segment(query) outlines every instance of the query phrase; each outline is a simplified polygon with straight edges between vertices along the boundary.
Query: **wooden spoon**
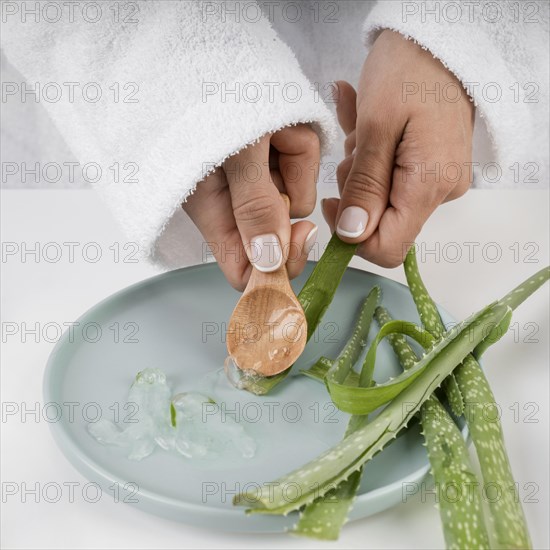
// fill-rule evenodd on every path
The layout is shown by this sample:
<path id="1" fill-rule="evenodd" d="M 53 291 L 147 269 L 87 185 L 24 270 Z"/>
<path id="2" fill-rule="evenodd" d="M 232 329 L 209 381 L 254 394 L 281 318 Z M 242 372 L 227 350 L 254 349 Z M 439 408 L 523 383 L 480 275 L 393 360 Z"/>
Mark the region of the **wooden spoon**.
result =
<path id="1" fill-rule="evenodd" d="M 248 284 L 231 316 L 226 334 L 227 350 L 237 367 L 246 371 L 253 371 L 263 376 L 273 376 L 289 368 L 301 354 L 305 346 L 307 338 L 307 325 L 304 312 L 290 285 L 286 266 L 282 265 L 278 270 L 268 273 L 262 272 L 253 267 Z M 287 197 L 283 196 L 287 202 Z"/>

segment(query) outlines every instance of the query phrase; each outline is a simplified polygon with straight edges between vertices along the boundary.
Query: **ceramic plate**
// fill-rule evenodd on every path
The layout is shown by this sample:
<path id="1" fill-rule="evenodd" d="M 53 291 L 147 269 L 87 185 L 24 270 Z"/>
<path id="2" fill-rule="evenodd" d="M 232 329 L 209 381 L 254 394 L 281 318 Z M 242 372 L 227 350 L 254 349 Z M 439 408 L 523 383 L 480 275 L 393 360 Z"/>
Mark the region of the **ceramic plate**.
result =
<path id="1" fill-rule="evenodd" d="M 298 370 L 309 366 L 321 355 L 334 357 L 349 334 L 360 303 L 374 284 L 383 289 L 383 303 L 396 318 L 419 321 L 407 288 L 391 280 L 360 270 L 348 269 L 329 309 L 290 376 L 269 395 L 260 397 L 233 388 L 227 383 L 222 367 L 226 354 L 224 336 L 226 323 L 239 297 L 238 293 L 230 288 L 215 263 L 168 272 L 146 280 L 114 294 L 85 313 L 71 332 L 66 332 L 53 351 L 46 368 L 44 384 L 45 402 L 58 404 L 63 412 L 59 421 L 51 423 L 55 440 L 72 465 L 92 482 L 98 483 L 105 492 L 151 513 L 178 521 L 230 531 L 281 532 L 295 524 L 296 516 L 245 515 L 243 508 L 233 507 L 231 501 L 235 493 L 275 479 L 312 459 L 340 440 L 345 430 L 348 417 L 334 408 L 323 385 L 299 374 Z M 132 417 L 132 410 L 124 407 L 128 390 L 137 372 L 148 367 L 158 367 L 166 373 L 175 393 L 194 390 L 206 392 L 225 408 L 225 413 L 237 418 L 257 441 L 257 453 L 252 459 L 190 460 L 157 449 L 153 454 L 139 462 L 130 460 L 115 449 L 100 445 L 87 433 L 86 425 L 102 416 L 122 423 Z M 401 502 L 427 474 L 429 466 L 417 423 L 367 464 L 358 496 L 349 519 L 363 518 Z M 401 371 L 388 345 L 383 343 L 378 353 L 376 379 L 381 381 Z M 310 262 L 301 276 L 292 283 L 298 291 L 315 265 Z M 443 312 L 444 322 L 452 322 L 451 318 Z M 377 327 L 373 323 L 370 339 Z"/>

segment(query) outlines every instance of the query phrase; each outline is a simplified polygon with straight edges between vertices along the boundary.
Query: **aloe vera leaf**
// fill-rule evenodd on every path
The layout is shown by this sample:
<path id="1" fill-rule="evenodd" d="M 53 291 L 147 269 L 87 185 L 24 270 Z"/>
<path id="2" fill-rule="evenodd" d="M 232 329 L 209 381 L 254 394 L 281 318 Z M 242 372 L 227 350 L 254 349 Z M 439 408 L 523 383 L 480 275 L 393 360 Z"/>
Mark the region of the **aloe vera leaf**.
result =
<path id="1" fill-rule="evenodd" d="M 333 299 L 339 284 L 355 252 L 358 245 L 345 243 L 338 238 L 336 234 L 333 234 L 324 252 L 297 297 L 304 310 L 307 322 L 307 336 L 308 340 L 313 334 Z"/>
<path id="2" fill-rule="evenodd" d="M 422 323 L 425 329 L 429 331 L 434 337 L 440 338 L 446 329 L 441 320 L 439 312 L 435 303 L 427 291 L 422 280 L 411 275 L 418 271 L 416 263 L 416 245 L 413 245 L 408 252 L 404 266 L 408 284 L 412 294 L 413 290 L 418 299 L 415 298 L 415 303 Z M 456 416 L 461 416 L 464 411 L 464 402 L 453 372 L 443 385 L 451 409 Z"/>
<path id="3" fill-rule="evenodd" d="M 365 360 L 365 364 L 361 374 L 358 386 L 351 386 L 338 382 L 328 371 L 325 381 L 326 386 L 335 405 L 342 411 L 358 415 L 368 414 L 390 401 L 415 381 L 429 365 L 425 362 L 419 362 L 411 368 L 387 382 L 372 386 L 363 382 L 372 379 L 376 358 L 377 347 L 384 337 L 394 333 L 405 333 L 426 347 L 434 343 L 435 339 L 427 332 L 414 323 L 402 321 L 392 321 L 381 328 L 370 347 Z"/>
<path id="4" fill-rule="evenodd" d="M 381 292 L 380 287 L 376 286 L 371 289 L 368 295 L 363 301 L 359 309 L 359 313 L 351 334 L 343 348 L 334 361 L 328 360 L 330 364 L 329 372 L 331 372 L 336 380 L 344 381 L 355 365 L 367 343 L 370 327 L 374 313 L 380 299 Z"/>
<path id="5" fill-rule="evenodd" d="M 489 548 L 489 537 L 485 521 L 477 478 L 472 466 L 467 446 L 459 429 L 435 395 L 432 395 L 420 408 L 422 430 L 438 497 L 440 516 L 447 548 L 464 549 Z M 419 359 L 403 335 L 390 335 L 388 340 L 405 370 Z M 393 319 L 384 308 L 378 307 L 375 313 L 376 320 L 382 326 Z M 510 315 L 504 315 L 509 324 Z"/>
<path id="6" fill-rule="evenodd" d="M 472 466 L 469 453 L 460 431 L 436 396 L 431 396 L 421 408 L 421 425 L 438 497 L 439 512 L 447 548 L 460 550 L 465 548 L 472 549 L 484 549 L 490 547 L 489 536 L 483 511 L 479 483 Z"/>
<path id="7" fill-rule="evenodd" d="M 300 369 L 301 374 L 319 381 L 324 382 L 324 379 L 327 373 L 333 364 L 333 360 L 330 359 L 322 355 L 312 366 L 307 369 Z M 358 374 L 357 376 L 357 383 L 358 381 Z"/>
<path id="8" fill-rule="evenodd" d="M 357 321 L 350 338 L 339 355 L 334 361 L 328 373 L 339 383 L 343 383 L 346 378 L 359 358 L 361 353 L 366 345 L 371 322 L 381 294 L 380 288 L 376 286 L 371 290 L 361 306 L 360 312 Z"/>
<path id="9" fill-rule="evenodd" d="M 545 283 L 550 277 L 550 267 L 545 267 L 506 295 L 500 302 L 514 309 Z M 404 370 L 413 365 L 417 360 L 416 354 L 407 343 L 404 335 L 397 333 L 386 336 L 393 348 L 393 341 L 406 344 L 406 346 L 398 346 L 394 349 Z M 309 368 L 301 371 L 305 375 L 319 381 L 323 381 L 332 364 L 332 360 L 321 356 L 316 363 Z M 497 325 L 492 333 L 477 346 L 473 353 L 477 358 L 503 334 L 503 327 Z M 378 307 L 375 312 L 375 316 L 381 326 L 392 319 L 382 307 Z M 352 370 L 344 382 L 349 385 L 358 385 L 358 374 Z M 508 321 L 504 318 L 503 325 L 505 326 Z"/>
<path id="10" fill-rule="evenodd" d="M 509 315 L 509 319 L 505 318 L 498 324 L 494 327 L 492 327 L 487 337 L 476 347 L 472 353 L 477 361 L 481 356 L 492 344 L 500 339 L 509 327 L 513 312 L 514 311 L 510 310 Z"/>
<path id="11" fill-rule="evenodd" d="M 497 415 L 490 421 L 486 420 L 487 412 L 491 407 L 496 408 L 495 398 L 487 380 L 479 364 L 473 355 L 468 355 L 455 371 L 455 376 L 463 397 L 466 411 L 465 415 L 473 442 L 475 446 L 485 487 L 496 487 L 499 491 L 499 498 L 490 498 L 488 504 L 492 526 L 492 535 L 498 548 L 531 548 L 531 542 L 523 510 L 515 489 L 515 483 L 506 450 L 501 423 Z M 513 309 L 519 305 L 542 285 L 549 278 L 550 268 L 545 268 L 529 278 L 502 298 L 499 303 Z M 418 271 L 414 248 L 413 246 L 406 257 L 405 269 L 412 295 L 418 308 L 431 299 Z M 483 351 L 485 345 L 481 345 L 476 351 Z M 499 335 L 492 332 L 492 339 Z"/>
<path id="12" fill-rule="evenodd" d="M 362 475 L 362 465 L 358 470 L 354 471 L 334 488 L 305 506 L 296 525 L 291 532 L 294 534 L 320 540 L 337 540 L 341 530 L 348 518 L 348 514 L 355 499 Z M 349 429 L 346 434 L 353 433 L 353 429 Z M 361 427 L 358 422 L 357 429 Z"/>
<path id="13" fill-rule="evenodd" d="M 295 510 L 321 496 L 347 478 L 386 446 L 407 424 L 442 381 L 483 338 L 483 327 L 488 323 L 497 323 L 506 315 L 507 307 L 500 304 L 492 304 L 453 328 L 424 355 L 418 364 L 423 366 L 428 363 L 429 368 L 423 370 L 417 380 L 403 391 L 371 422 L 309 463 L 272 483 L 265 484 L 258 493 L 246 492 L 238 494 L 234 499 L 234 504 L 248 506 L 250 513 L 284 514 Z"/>
<path id="14" fill-rule="evenodd" d="M 550 266 L 547 266 L 533 275 L 516 287 L 500 300 L 500 302 L 508 306 L 513 310 L 514 310 L 544 284 L 550 277 Z"/>
<path id="15" fill-rule="evenodd" d="M 502 426 L 497 414 L 493 418 L 487 419 L 497 407 L 494 395 L 478 361 L 470 354 L 456 370 L 457 381 L 462 389 L 465 401 L 466 412 L 465 416 L 477 453 L 485 488 L 496 487 L 500 491 L 497 499 L 491 494 L 488 500 L 496 545 L 500 548 L 531 548 L 531 541 L 520 498 L 517 494 L 515 482 L 506 450 Z"/>
<path id="16" fill-rule="evenodd" d="M 334 488 L 305 506 L 298 522 L 290 533 L 320 540 L 337 540 L 342 527 L 347 521 L 349 511 L 355 498 L 362 476 L 362 468 L 352 473 Z"/>
<path id="17" fill-rule="evenodd" d="M 312 336 L 333 299 L 339 284 L 357 248 L 357 244 L 343 243 L 334 232 L 325 250 L 297 297 L 304 311 L 307 325 L 307 341 Z M 265 395 L 286 378 L 291 369 L 290 368 L 272 377 L 264 377 L 256 379 L 244 380 L 242 388 L 252 393 L 259 395 Z"/>
<path id="18" fill-rule="evenodd" d="M 531 544 L 524 514 L 520 500 L 515 490 L 515 484 L 505 445 L 501 424 L 498 418 L 487 420 L 487 416 L 496 408 L 495 398 L 479 365 L 473 356 L 469 355 L 456 370 L 457 381 L 462 389 L 465 402 L 466 411 L 465 415 L 473 442 L 476 449 L 485 488 L 497 487 L 499 494 L 497 499 L 491 494 L 489 499 L 489 509 L 492 520 L 492 527 L 496 544 L 500 548 L 530 548 Z"/>
<path id="19" fill-rule="evenodd" d="M 325 378 L 330 368 L 332 367 L 333 361 L 326 357 L 322 356 L 312 366 L 307 369 L 301 369 L 301 374 L 318 381 L 324 383 Z M 352 369 L 347 376 L 344 382 L 346 385 L 357 386 L 359 383 L 359 374 Z"/>
<path id="20" fill-rule="evenodd" d="M 412 347 L 409 344 L 403 334 L 395 333 L 387 336 L 387 340 L 392 347 L 403 369 L 407 370 L 416 364 L 418 358 Z M 378 306 L 375 311 L 375 318 L 380 327 L 394 320 L 383 306 Z"/>
<path id="21" fill-rule="evenodd" d="M 324 540 L 337 540 L 341 530 L 346 521 L 362 477 L 362 468 L 360 468 L 336 487 L 321 497 L 308 504 L 300 514 L 300 519 L 292 531 L 293 534 Z M 374 287 L 362 304 L 358 318 L 351 336 L 335 361 L 330 362 L 329 371 L 338 379 L 343 381 L 347 379 L 366 344 L 372 318 L 381 294 L 380 287 Z M 351 417 L 346 431 L 345 438 L 362 426 L 366 419 L 362 417 Z"/>

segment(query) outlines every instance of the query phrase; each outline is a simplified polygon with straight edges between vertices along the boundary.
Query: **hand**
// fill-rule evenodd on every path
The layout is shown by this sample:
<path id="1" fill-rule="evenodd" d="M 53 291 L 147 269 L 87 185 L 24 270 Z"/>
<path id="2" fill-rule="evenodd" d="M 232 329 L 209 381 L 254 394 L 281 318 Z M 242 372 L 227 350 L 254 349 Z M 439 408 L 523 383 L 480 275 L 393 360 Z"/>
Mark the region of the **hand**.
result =
<path id="1" fill-rule="evenodd" d="M 300 221 L 291 225 L 290 217 L 305 217 L 313 211 L 316 201 L 316 182 L 320 157 L 320 144 L 316 133 L 305 124 L 285 128 L 275 133 L 264 136 L 259 141 L 227 159 L 224 164 L 198 185 L 196 190 L 182 206 L 203 235 L 225 276 L 235 289 L 244 290 L 252 269 L 251 262 L 261 271 L 274 271 L 285 262 L 290 278 L 296 277 L 305 267 L 308 254 L 315 242 L 317 227 L 310 221 Z M 290 212 L 281 195 L 282 191 L 290 197 Z"/>
<path id="2" fill-rule="evenodd" d="M 430 53 L 397 33 L 387 30 L 380 34 L 364 64 L 357 95 L 351 84 L 338 82 L 337 114 L 341 126 L 346 134 L 345 159 L 339 166 L 337 175 L 341 199 L 326 199 L 323 203 L 323 214 L 331 227 L 345 242 L 360 243 L 357 254 L 383 267 L 394 267 L 400 264 L 426 221 L 440 203 L 457 198 L 466 192 L 471 183 L 471 159 L 474 107 L 459 81 Z M 428 92 L 439 88 L 439 95 Z"/>

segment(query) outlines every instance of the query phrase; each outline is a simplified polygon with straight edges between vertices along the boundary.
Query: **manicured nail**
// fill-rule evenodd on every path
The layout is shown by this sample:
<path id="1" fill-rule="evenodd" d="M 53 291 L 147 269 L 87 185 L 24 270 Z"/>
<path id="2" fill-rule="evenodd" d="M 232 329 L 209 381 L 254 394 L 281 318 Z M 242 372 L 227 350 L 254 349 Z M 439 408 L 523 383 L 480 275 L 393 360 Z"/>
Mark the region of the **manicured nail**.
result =
<path id="1" fill-rule="evenodd" d="M 340 218 L 336 231 L 339 236 L 350 238 L 355 238 L 361 236 L 365 229 L 368 222 L 368 213 L 362 208 L 355 206 L 351 206 L 344 209 Z"/>
<path id="2" fill-rule="evenodd" d="M 250 261 L 255 268 L 262 272 L 271 272 L 276 270 L 281 266 L 283 257 L 278 237 L 274 234 L 265 234 L 252 239 L 249 254 Z"/>
<path id="3" fill-rule="evenodd" d="M 318 230 L 318 226 L 314 226 L 307 236 L 304 245 L 304 253 L 308 256 L 316 242 Z"/>

